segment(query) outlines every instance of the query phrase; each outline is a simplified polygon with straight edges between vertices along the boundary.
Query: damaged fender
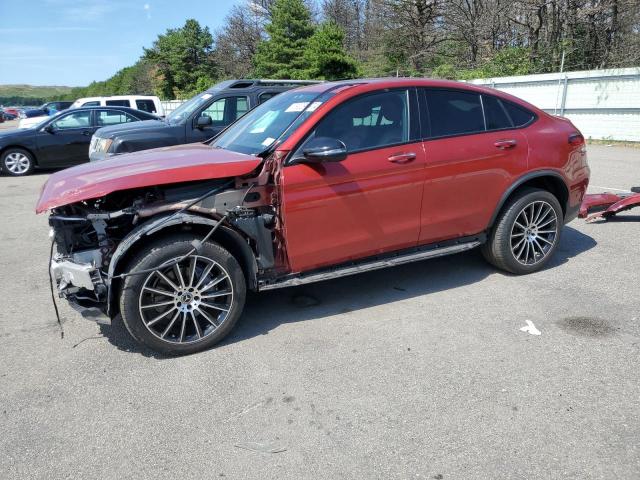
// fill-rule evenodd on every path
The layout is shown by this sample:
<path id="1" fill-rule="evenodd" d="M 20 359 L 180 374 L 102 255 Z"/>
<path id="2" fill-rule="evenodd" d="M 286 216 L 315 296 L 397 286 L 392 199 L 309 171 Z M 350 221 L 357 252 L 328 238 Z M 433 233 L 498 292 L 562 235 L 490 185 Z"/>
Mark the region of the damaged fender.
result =
<path id="1" fill-rule="evenodd" d="M 130 232 L 119 244 L 115 250 L 110 262 L 108 272 L 108 278 L 111 279 L 108 291 L 107 306 L 107 314 L 112 317 L 117 308 L 114 304 L 114 287 L 118 287 L 119 279 L 113 277 L 125 272 L 121 271 L 122 267 L 121 262 L 133 246 L 145 237 L 149 237 L 168 228 L 178 225 L 199 225 L 212 227 L 218 224 L 217 220 L 189 213 L 185 213 L 162 215 L 140 225 Z M 245 239 L 231 228 L 221 225 L 217 231 L 220 235 L 226 236 L 226 240 L 233 243 L 240 258 L 241 262 L 249 288 L 253 290 L 257 289 L 257 267 L 255 255 Z"/>

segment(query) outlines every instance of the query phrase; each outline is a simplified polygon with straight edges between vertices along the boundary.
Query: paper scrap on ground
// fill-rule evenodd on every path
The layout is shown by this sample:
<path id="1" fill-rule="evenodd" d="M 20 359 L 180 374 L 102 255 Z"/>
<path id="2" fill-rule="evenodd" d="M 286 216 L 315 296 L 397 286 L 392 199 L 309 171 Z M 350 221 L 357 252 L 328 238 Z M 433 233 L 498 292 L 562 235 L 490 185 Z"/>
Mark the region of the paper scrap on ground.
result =
<path id="1" fill-rule="evenodd" d="M 278 445 L 268 444 L 256 442 L 246 442 L 242 443 L 236 443 L 234 446 L 238 448 L 265 453 L 280 453 L 286 451 L 287 449 L 286 447 Z"/>
<path id="2" fill-rule="evenodd" d="M 535 326 L 533 322 L 529 320 L 526 320 L 527 326 L 520 328 L 521 331 L 528 333 L 532 335 L 541 335 L 541 331 L 538 330 Z"/>

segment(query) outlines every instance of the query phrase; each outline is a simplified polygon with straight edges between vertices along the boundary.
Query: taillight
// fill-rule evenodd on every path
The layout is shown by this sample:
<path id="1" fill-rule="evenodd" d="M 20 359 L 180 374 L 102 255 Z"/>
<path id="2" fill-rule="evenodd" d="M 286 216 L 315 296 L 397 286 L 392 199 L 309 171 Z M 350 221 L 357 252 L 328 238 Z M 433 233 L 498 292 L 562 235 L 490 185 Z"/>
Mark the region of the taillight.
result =
<path id="1" fill-rule="evenodd" d="M 573 146 L 577 146 L 581 145 L 585 143 L 584 138 L 581 134 L 577 133 L 575 133 L 568 136 L 568 143 Z"/>

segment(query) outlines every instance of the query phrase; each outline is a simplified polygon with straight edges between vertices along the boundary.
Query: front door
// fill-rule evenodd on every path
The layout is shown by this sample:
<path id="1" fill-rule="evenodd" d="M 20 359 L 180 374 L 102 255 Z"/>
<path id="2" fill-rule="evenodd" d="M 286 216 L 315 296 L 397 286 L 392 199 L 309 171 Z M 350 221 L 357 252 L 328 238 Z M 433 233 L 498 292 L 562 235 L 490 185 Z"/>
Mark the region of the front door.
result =
<path id="1" fill-rule="evenodd" d="M 88 162 L 88 151 L 91 138 L 96 129 L 93 125 L 90 110 L 81 110 L 83 111 L 70 112 L 59 117 L 52 122 L 50 132 L 40 129 L 37 134 L 36 140 L 38 148 L 38 162 L 41 167 L 63 167 Z"/>
<path id="2" fill-rule="evenodd" d="M 246 113 L 249 109 L 249 99 L 245 96 L 230 96 L 217 99 L 194 115 L 192 119 L 191 125 L 187 125 L 187 143 L 202 142 L 213 137 L 229 125 Z M 211 119 L 209 125 L 198 126 L 198 117 L 207 117 Z"/>
<path id="3" fill-rule="evenodd" d="M 291 158 L 299 158 L 307 144 L 322 138 L 341 140 L 347 146 L 348 156 L 344 161 L 318 164 L 298 164 L 285 166 L 282 173 L 283 212 L 288 257 L 292 271 L 298 272 L 416 245 L 420 227 L 420 210 L 424 180 L 425 154 L 420 140 L 416 110 L 416 94 L 414 89 L 402 89 L 363 95 L 347 101 L 324 116 Z"/>

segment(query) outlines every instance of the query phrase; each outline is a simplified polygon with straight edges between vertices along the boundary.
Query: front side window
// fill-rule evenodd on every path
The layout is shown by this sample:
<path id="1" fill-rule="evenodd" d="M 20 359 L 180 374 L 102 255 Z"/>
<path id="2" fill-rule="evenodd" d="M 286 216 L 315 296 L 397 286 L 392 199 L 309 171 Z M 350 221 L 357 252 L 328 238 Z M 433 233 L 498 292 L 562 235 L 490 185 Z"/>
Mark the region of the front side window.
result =
<path id="1" fill-rule="evenodd" d="M 130 115 L 124 112 L 113 110 L 96 110 L 96 123 L 98 127 L 113 125 L 130 122 L 136 121 L 136 119 Z"/>
<path id="2" fill-rule="evenodd" d="M 364 150 L 408 142 L 410 137 L 409 130 L 409 92 L 405 90 L 400 90 L 366 95 L 347 102 L 337 107 L 321 120 L 307 140 L 308 142 L 315 138 L 326 137 L 342 141 L 346 146 L 348 152 Z"/>
<path id="3" fill-rule="evenodd" d="M 100 104 L 100 102 L 98 101 L 88 101 L 90 102 L 86 102 L 81 105 L 82 107 L 93 106 L 99 106 Z"/>
<path id="4" fill-rule="evenodd" d="M 431 137 L 439 137 L 480 132 L 485 131 L 483 112 L 479 94 L 452 90 L 426 90 L 427 105 L 431 130 Z"/>
<path id="5" fill-rule="evenodd" d="M 66 115 L 57 120 L 52 123 L 52 126 L 56 129 L 60 130 L 64 130 L 80 128 L 86 128 L 90 127 L 90 111 L 83 111 L 81 112 L 77 112 Z"/>
<path id="6" fill-rule="evenodd" d="M 215 101 L 201 112 L 200 116 L 207 116 L 211 118 L 214 125 L 221 126 L 227 125 L 239 118 L 249 110 L 247 98 L 245 97 L 226 97 Z"/>

